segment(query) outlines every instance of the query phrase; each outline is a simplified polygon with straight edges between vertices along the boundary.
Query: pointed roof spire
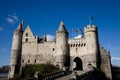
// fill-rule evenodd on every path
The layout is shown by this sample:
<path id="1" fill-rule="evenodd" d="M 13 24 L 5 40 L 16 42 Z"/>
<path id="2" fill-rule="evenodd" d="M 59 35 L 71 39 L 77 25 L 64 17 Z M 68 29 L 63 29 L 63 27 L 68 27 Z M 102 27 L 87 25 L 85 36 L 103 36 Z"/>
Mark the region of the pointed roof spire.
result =
<path id="1" fill-rule="evenodd" d="M 67 31 L 67 30 L 64 25 L 63 21 L 61 21 L 59 27 L 58 31 L 68 32 Z"/>
<path id="2" fill-rule="evenodd" d="M 18 25 L 17 30 L 22 31 L 23 31 L 24 23 L 23 19 L 22 22 Z"/>
<path id="3" fill-rule="evenodd" d="M 44 38 L 44 42 L 48 41 L 47 40 L 47 35 L 45 33 Z"/>

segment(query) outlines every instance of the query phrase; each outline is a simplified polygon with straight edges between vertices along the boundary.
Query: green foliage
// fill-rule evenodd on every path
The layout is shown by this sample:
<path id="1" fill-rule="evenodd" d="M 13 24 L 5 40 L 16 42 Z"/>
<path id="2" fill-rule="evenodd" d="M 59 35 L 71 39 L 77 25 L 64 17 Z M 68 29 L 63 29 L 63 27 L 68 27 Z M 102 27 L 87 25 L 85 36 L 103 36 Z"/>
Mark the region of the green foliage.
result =
<path id="1" fill-rule="evenodd" d="M 94 76 L 95 80 L 109 80 L 105 75 L 104 71 L 103 73 L 99 68 L 93 68 L 94 70 Z"/>
<path id="2" fill-rule="evenodd" d="M 60 71 L 60 70 L 51 64 L 30 64 L 28 65 L 27 65 L 23 68 L 22 75 L 23 78 L 33 77 L 36 72 L 39 72 L 40 75 L 43 75 L 51 73 L 58 71 Z"/>
<path id="3" fill-rule="evenodd" d="M 112 68 L 112 72 L 113 80 L 120 80 L 120 66 L 117 66 L 113 65 Z"/>
<path id="4" fill-rule="evenodd" d="M 5 73 L 9 71 L 9 66 L 4 66 L 0 67 L 0 73 Z"/>

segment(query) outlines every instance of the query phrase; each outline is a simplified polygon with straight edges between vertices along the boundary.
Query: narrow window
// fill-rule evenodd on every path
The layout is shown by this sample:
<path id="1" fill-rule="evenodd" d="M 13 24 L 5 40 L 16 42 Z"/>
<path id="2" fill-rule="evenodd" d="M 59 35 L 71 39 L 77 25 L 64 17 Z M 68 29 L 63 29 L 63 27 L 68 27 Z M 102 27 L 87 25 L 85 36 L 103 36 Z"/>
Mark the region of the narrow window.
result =
<path id="1" fill-rule="evenodd" d="M 28 33 L 26 33 L 26 36 L 28 36 Z"/>
<path id="2" fill-rule="evenodd" d="M 30 63 L 30 60 L 28 60 L 28 63 Z"/>
<path id="3" fill-rule="evenodd" d="M 75 47 L 75 44 L 73 44 L 73 47 Z"/>
<path id="4" fill-rule="evenodd" d="M 81 44 L 81 47 L 83 47 L 83 44 Z"/>
<path id="5" fill-rule="evenodd" d="M 24 60 L 22 60 L 22 63 L 24 63 Z"/>
<path id="6" fill-rule="evenodd" d="M 54 51 L 56 49 L 53 48 L 52 50 Z"/>
<path id="7" fill-rule="evenodd" d="M 36 63 L 36 59 L 34 62 Z"/>
<path id="8" fill-rule="evenodd" d="M 84 43 L 84 48 L 86 45 L 86 43 Z"/>
<path id="9" fill-rule="evenodd" d="M 77 46 L 80 47 L 80 44 Z"/>
<path id="10" fill-rule="evenodd" d="M 72 48 L 72 43 L 71 46 Z"/>
<path id="11" fill-rule="evenodd" d="M 70 44 L 68 44 L 68 47 L 70 47 Z"/>
<path id="12" fill-rule="evenodd" d="M 79 44 L 76 44 L 76 48 L 78 45 Z"/>
<path id="13" fill-rule="evenodd" d="M 27 39 L 26 37 L 25 42 L 28 42 L 28 38 Z"/>

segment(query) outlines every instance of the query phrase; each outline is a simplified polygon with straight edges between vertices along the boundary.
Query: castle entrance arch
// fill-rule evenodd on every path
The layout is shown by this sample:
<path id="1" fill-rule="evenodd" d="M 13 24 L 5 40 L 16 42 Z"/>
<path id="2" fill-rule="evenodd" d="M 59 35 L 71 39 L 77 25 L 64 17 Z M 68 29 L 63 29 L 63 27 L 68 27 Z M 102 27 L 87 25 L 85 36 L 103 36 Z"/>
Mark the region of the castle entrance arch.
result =
<path id="1" fill-rule="evenodd" d="M 73 65 L 74 65 L 76 66 L 72 69 L 75 70 L 83 70 L 83 66 L 82 61 L 79 57 L 76 57 L 73 61 Z"/>

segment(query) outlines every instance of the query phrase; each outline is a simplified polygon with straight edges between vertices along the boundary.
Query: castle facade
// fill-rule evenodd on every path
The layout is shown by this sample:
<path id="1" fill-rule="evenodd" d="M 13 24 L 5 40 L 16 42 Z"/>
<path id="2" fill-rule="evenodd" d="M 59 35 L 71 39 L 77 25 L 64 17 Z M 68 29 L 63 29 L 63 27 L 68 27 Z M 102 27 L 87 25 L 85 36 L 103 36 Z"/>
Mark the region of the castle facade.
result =
<path id="1" fill-rule="evenodd" d="M 69 39 L 68 36 L 69 34 L 62 20 L 57 31 L 56 32 L 56 39 L 52 41 L 47 41 L 47 35 L 41 38 L 34 35 L 32 31 L 28 25 L 27 28 L 25 30 L 23 29 L 24 25 L 23 20 L 19 25 L 17 29 L 14 31 L 13 38 L 10 63 L 10 68 L 8 78 L 12 78 L 16 75 L 14 74 L 20 74 L 22 70 L 26 64 L 43 64 L 50 63 L 58 67 L 63 70 L 90 70 L 91 67 L 100 68 L 105 74 L 108 78 L 112 79 L 111 69 L 111 65 L 110 52 L 105 50 L 104 48 L 99 45 L 98 32 L 97 26 L 93 25 L 88 25 L 84 27 L 84 32 L 81 38 L 73 38 Z M 76 66 L 73 65 L 73 62 L 77 63 L 76 64 Z"/>

